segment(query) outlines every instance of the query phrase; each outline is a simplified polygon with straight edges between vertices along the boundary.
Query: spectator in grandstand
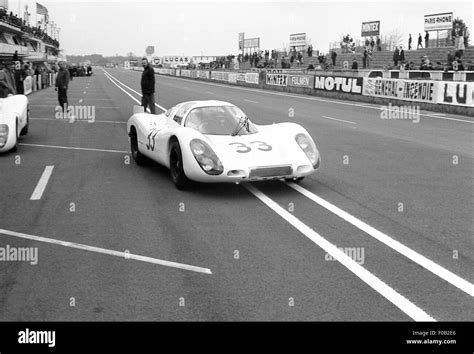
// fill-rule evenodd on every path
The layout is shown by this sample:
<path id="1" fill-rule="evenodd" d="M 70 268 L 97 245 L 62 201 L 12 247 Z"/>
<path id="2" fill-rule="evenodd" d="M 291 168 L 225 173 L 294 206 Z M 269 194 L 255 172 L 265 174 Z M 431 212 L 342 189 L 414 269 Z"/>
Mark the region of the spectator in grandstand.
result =
<path id="1" fill-rule="evenodd" d="M 141 78 L 141 83 L 142 97 L 141 104 L 143 107 L 146 112 L 147 106 L 150 110 L 151 114 L 156 114 L 156 111 L 154 95 L 155 91 L 155 74 L 153 68 L 145 56 L 142 60 L 142 65 L 144 69 Z"/>
<path id="2" fill-rule="evenodd" d="M 352 67 L 351 65 L 352 70 L 358 70 L 358 63 L 356 58 L 353 58 Z"/>
<path id="3" fill-rule="evenodd" d="M 381 49 L 381 41 L 379 36 L 378 35 L 376 41 L 377 47 L 377 51 L 381 51 L 382 47 Z"/>
<path id="4" fill-rule="evenodd" d="M 302 52 L 298 52 L 298 58 L 297 56 L 298 61 L 298 65 L 302 65 L 303 63 L 303 57 Z"/>
<path id="5" fill-rule="evenodd" d="M 19 60 L 18 53 L 18 52 L 16 49 L 13 55 L 13 60 L 14 62 Z"/>
<path id="6" fill-rule="evenodd" d="M 432 68 L 432 63 L 431 65 L 430 61 L 426 55 L 424 56 L 423 56 L 421 61 L 420 70 L 431 70 Z"/>
<path id="7" fill-rule="evenodd" d="M 295 58 L 292 54 L 290 57 L 290 68 L 293 63 Z"/>
<path id="8" fill-rule="evenodd" d="M 393 58 L 394 66 L 397 66 L 398 62 L 400 59 L 400 54 L 399 49 L 397 46 L 394 51 Z"/>
<path id="9" fill-rule="evenodd" d="M 336 62 L 337 54 L 335 50 L 332 50 L 331 53 L 331 58 L 333 66 L 337 65 L 336 64 Z"/>
<path id="10" fill-rule="evenodd" d="M 455 57 L 449 49 L 447 52 L 447 70 L 452 70 L 452 66 L 455 59 Z"/>
<path id="11" fill-rule="evenodd" d="M 365 46 L 367 49 L 370 44 L 370 42 L 368 37 L 366 37 L 365 40 Z"/>
<path id="12" fill-rule="evenodd" d="M 428 31 L 424 31 L 426 32 L 425 37 L 425 48 L 428 48 L 429 44 L 429 33 Z"/>
<path id="13" fill-rule="evenodd" d="M 398 62 L 399 60 L 400 65 L 404 65 L 405 63 L 405 54 L 402 46 L 400 46 L 399 55 Z"/>
<path id="14" fill-rule="evenodd" d="M 421 45 L 421 48 L 423 48 L 422 41 L 422 37 L 420 32 L 419 34 L 418 41 L 417 50 Z"/>
<path id="15" fill-rule="evenodd" d="M 367 68 L 368 64 L 368 60 L 369 54 L 368 48 L 366 47 L 363 54 L 363 67 L 364 69 Z"/>
<path id="16" fill-rule="evenodd" d="M 464 35 L 462 34 L 460 35 L 458 34 L 457 46 L 456 47 L 459 58 L 461 58 L 463 55 L 465 49 L 464 40 Z"/>
<path id="17" fill-rule="evenodd" d="M 373 51 L 375 46 L 375 42 L 373 38 L 374 37 L 369 38 L 371 39 L 370 43 L 371 49 L 371 51 Z"/>
<path id="18" fill-rule="evenodd" d="M 408 45 L 408 50 L 411 50 L 412 38 L 411 34 L 409 34 Z"/>
<path id="19" fill-rule="evenodd" d="M 308 48 L 307 52 L 309 57 L 312 57 L 313 49 L 312 45 L 309 45 Z"/>
<path id="20" fill-rule="evenodd" d="M 314 64 L 310 64 L 307 69 L 308 70 L 314 70 L 315 69 L 313 65 Z"/>

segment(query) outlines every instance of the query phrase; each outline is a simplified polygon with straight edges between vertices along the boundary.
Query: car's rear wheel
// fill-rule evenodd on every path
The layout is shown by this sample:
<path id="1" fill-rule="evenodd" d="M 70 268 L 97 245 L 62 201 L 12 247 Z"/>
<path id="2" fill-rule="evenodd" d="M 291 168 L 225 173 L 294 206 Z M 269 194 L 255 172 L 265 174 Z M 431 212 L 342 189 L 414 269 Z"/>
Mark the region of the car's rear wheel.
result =
<path id="1" fill-rule="evenodd" d="M 138 147 L 138 142 L 137 133 L 134 127 L 132 127 L 130 133 L 130 140 L 131 150 L 132 156 L 137 165 L 142 165 L 146 163 L 146 157 L 139 152 Z"/>
<path id="2" fill-rule="evenodd" d="M 189 180 L 186 176 L 184 170 L 181 151 L 180 146 L 178 141 L 172 141 L 170 148 L 170 172 L 171 178 L 177 189 L 182 190 L 188 188 L 190 184 Z"/>
<path id="3" fill-rule="evenodd" d="M 29 122 L 29 109 L 27 106 L 27 115 L 26 124 L 25 126 L 19 134 L 23 136 L 28 134 Z"/>

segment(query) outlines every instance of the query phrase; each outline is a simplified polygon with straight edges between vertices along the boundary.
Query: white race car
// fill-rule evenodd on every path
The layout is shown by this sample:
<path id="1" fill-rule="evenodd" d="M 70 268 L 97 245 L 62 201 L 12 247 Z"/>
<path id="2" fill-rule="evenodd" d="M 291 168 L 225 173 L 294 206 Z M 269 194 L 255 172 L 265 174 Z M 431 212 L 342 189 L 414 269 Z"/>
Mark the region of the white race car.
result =
<path id="1" fill-rule="evenodd" d="M 320 154 L 312 138 L 302 126 L 294 123 L 283 123 L 268 125 L 258 125 L 251 123 L 243 111 L 231 103 L 220 101 L 191 101 L 178 104 L 159 116 L 146 113 L 135 113 L 128 119 L 127 126 L 132 155 L 137 164 L 142 164 L 149 158 L 169 168 L 172 180 L 178 189 L 185 189 L 189 184 L 190 180 L 200 182 L 238 182 L 277 179 L 300 180 L 315 171 L 320 166 Z"/>
<path id="2" fill-rule="evenodd" d="M 11 95 L 5 98 L 0 98 L 0 153 L 12 150 L 16 150 L 17 142 L 20 135 L 25 135 L 28 133 L 29 117 L 28 98 L 24 95 Z"/>

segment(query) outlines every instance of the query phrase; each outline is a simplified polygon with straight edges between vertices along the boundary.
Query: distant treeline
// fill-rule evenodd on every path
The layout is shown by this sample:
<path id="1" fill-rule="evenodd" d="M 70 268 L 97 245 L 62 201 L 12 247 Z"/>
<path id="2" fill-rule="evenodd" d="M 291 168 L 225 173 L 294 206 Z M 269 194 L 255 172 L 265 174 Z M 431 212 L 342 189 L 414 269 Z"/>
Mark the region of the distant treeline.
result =
<path id="1" fill-rule="evenodd" d="M 105 65 L 108 63 L 118 64 L 122 64 L 126 61 L 131 60 L 140 60 L 142 57 L 132 56 L 108 56 L 104 57 L 103 55 L 99 54 L 93 54 L 89 55 L 67 55 L 67 60 L 69 63 L 73 63 L 77 64 L 82 63 L 89 61 L 93 65 Z"/>

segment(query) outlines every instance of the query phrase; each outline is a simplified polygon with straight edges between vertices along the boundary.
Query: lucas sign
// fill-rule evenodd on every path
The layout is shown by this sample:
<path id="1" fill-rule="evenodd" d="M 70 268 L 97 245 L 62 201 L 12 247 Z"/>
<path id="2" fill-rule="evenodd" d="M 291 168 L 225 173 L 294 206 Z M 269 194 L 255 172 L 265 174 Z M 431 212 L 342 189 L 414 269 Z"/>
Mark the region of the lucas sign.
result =
<path id="1" fill-rule="evenodd" d="M 452 29 L 453 25 L 453 13 L 452 12 L 448 13 L 445 13 L 429 15 L 424 15 L 424 30 L 427 31 L 448 30 Z"/>

